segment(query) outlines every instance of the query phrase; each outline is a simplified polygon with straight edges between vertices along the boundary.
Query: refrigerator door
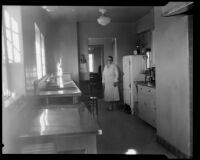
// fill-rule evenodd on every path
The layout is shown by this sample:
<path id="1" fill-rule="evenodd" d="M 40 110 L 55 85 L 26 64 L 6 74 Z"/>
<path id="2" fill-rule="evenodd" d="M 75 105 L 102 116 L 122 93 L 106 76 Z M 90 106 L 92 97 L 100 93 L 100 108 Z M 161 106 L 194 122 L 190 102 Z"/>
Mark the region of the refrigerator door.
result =
<path id="1" fill-rule="evenodd" d="M 123 59 L 123 90 L 124 104 L 130 105 L 131 103 L 130 104 L 131 100 L 131 96 L 130 79 L 131 78 L 130 75 L 130 56 L 124 56 Z"/>
<path id="2" fill-rule="evenodd" d="M 140 74 L 145 70 L 145 60 L 142 55 L 133 55 L 132 57 L 131 55 L 130 62 L 130 77 L 131 89 L 130 93 L 131 95 L 130 104 L 132 105 L 130 105 L 132 112 L 133 115 L 134 113 L 134 104 L 137 100 L 137 98 L 138 100 L 136 87 L 134 81 L 144 81 L 145 77 L 144 74 Z"/>

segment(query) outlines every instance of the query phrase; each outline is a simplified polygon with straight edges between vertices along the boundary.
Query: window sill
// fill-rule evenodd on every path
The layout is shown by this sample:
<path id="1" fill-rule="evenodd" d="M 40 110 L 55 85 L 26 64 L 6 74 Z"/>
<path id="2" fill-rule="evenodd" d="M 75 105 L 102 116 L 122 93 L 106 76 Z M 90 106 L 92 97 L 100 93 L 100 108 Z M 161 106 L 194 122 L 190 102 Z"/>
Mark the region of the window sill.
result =
<path id="1" fill-rule="evenodd" d="M 23 95 L 16 95 L 13 97 L 11 97 L 3 101 L 3 107 L 5 108 L 9 108 L 9 106 L 10 106 L 19 99 L 21 99 L 19 98 Z"/>

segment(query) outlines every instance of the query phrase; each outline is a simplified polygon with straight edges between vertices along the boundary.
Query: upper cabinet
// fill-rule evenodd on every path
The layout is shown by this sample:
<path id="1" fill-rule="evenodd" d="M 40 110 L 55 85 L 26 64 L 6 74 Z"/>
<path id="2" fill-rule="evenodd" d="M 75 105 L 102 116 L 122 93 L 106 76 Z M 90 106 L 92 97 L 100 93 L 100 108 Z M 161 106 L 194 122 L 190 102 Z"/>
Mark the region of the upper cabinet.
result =
<path id="1" fill-rule="evenodd" d="M 137 21 L 135 25 L 136 25 L 136 43 L 135 45 L 141 46 L 141 47 L 146 49 L 147 48 L 151 48 L 151 65 L 152 67 L 155 66 L 155 59 L 153 45 L 153 39 L 154 23 L 154 8 L 152 8 L 146 15 L 142 17 Z"/>
<path id="2" fill-rule="evenodd" d="M 152 48 L 152 31 L 148 30 L 148 31 L 141 33 L 137 34 L 136 37 L 136 45 L 143 46 L 141 47 L 148 48 Z"/>

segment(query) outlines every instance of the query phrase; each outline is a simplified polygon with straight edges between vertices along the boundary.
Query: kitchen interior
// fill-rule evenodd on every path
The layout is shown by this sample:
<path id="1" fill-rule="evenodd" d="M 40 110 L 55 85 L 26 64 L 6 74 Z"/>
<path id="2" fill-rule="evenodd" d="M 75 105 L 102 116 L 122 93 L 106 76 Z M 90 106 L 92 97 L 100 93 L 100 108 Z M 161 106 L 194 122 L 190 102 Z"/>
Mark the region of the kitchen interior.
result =
<path id="1" fill-rule="evenodd" d="M 193 158 L 193 32 L 193 2 L 170 2 L 161 6 L 41 6 L 21 6 L 3 5 L 2 10 L 2 88 L 2 95 L 3 137 L 2 142 L 4 146 L 2 153 L 7 154 L 110 154 L 164 155 L 169 158 Z M 102 84 L 102 73 L 107 61 L 108 56 L 112 56 L 119 70 L 119 86 L 120 100 L 115 110 L 111 112 L 105 110 L 104 94 Z M 103 22 L 97 19 L 101 16 L 110 17 Z"/>

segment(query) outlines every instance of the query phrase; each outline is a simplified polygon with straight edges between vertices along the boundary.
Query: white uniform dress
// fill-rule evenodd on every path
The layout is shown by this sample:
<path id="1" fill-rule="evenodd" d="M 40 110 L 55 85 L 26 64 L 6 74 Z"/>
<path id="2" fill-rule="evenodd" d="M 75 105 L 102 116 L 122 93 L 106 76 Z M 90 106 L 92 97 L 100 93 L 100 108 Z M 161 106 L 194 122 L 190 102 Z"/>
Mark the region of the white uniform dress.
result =
<path id="1" fill-rule="evenodd" d="M 114 82 L 118 82 L 119 77 L 119 73 L 116 65 L 115 64 L 112 64 L 108 67 L 107 65 L 104 67 L 102 79 L 102 83 L 106 84 L 105 85 L 104 96 L 104 100 L 107 101 L 118 101 L 120 100 L 119 95 L 119 91 L 118 86 L 114 87 Z"/>

